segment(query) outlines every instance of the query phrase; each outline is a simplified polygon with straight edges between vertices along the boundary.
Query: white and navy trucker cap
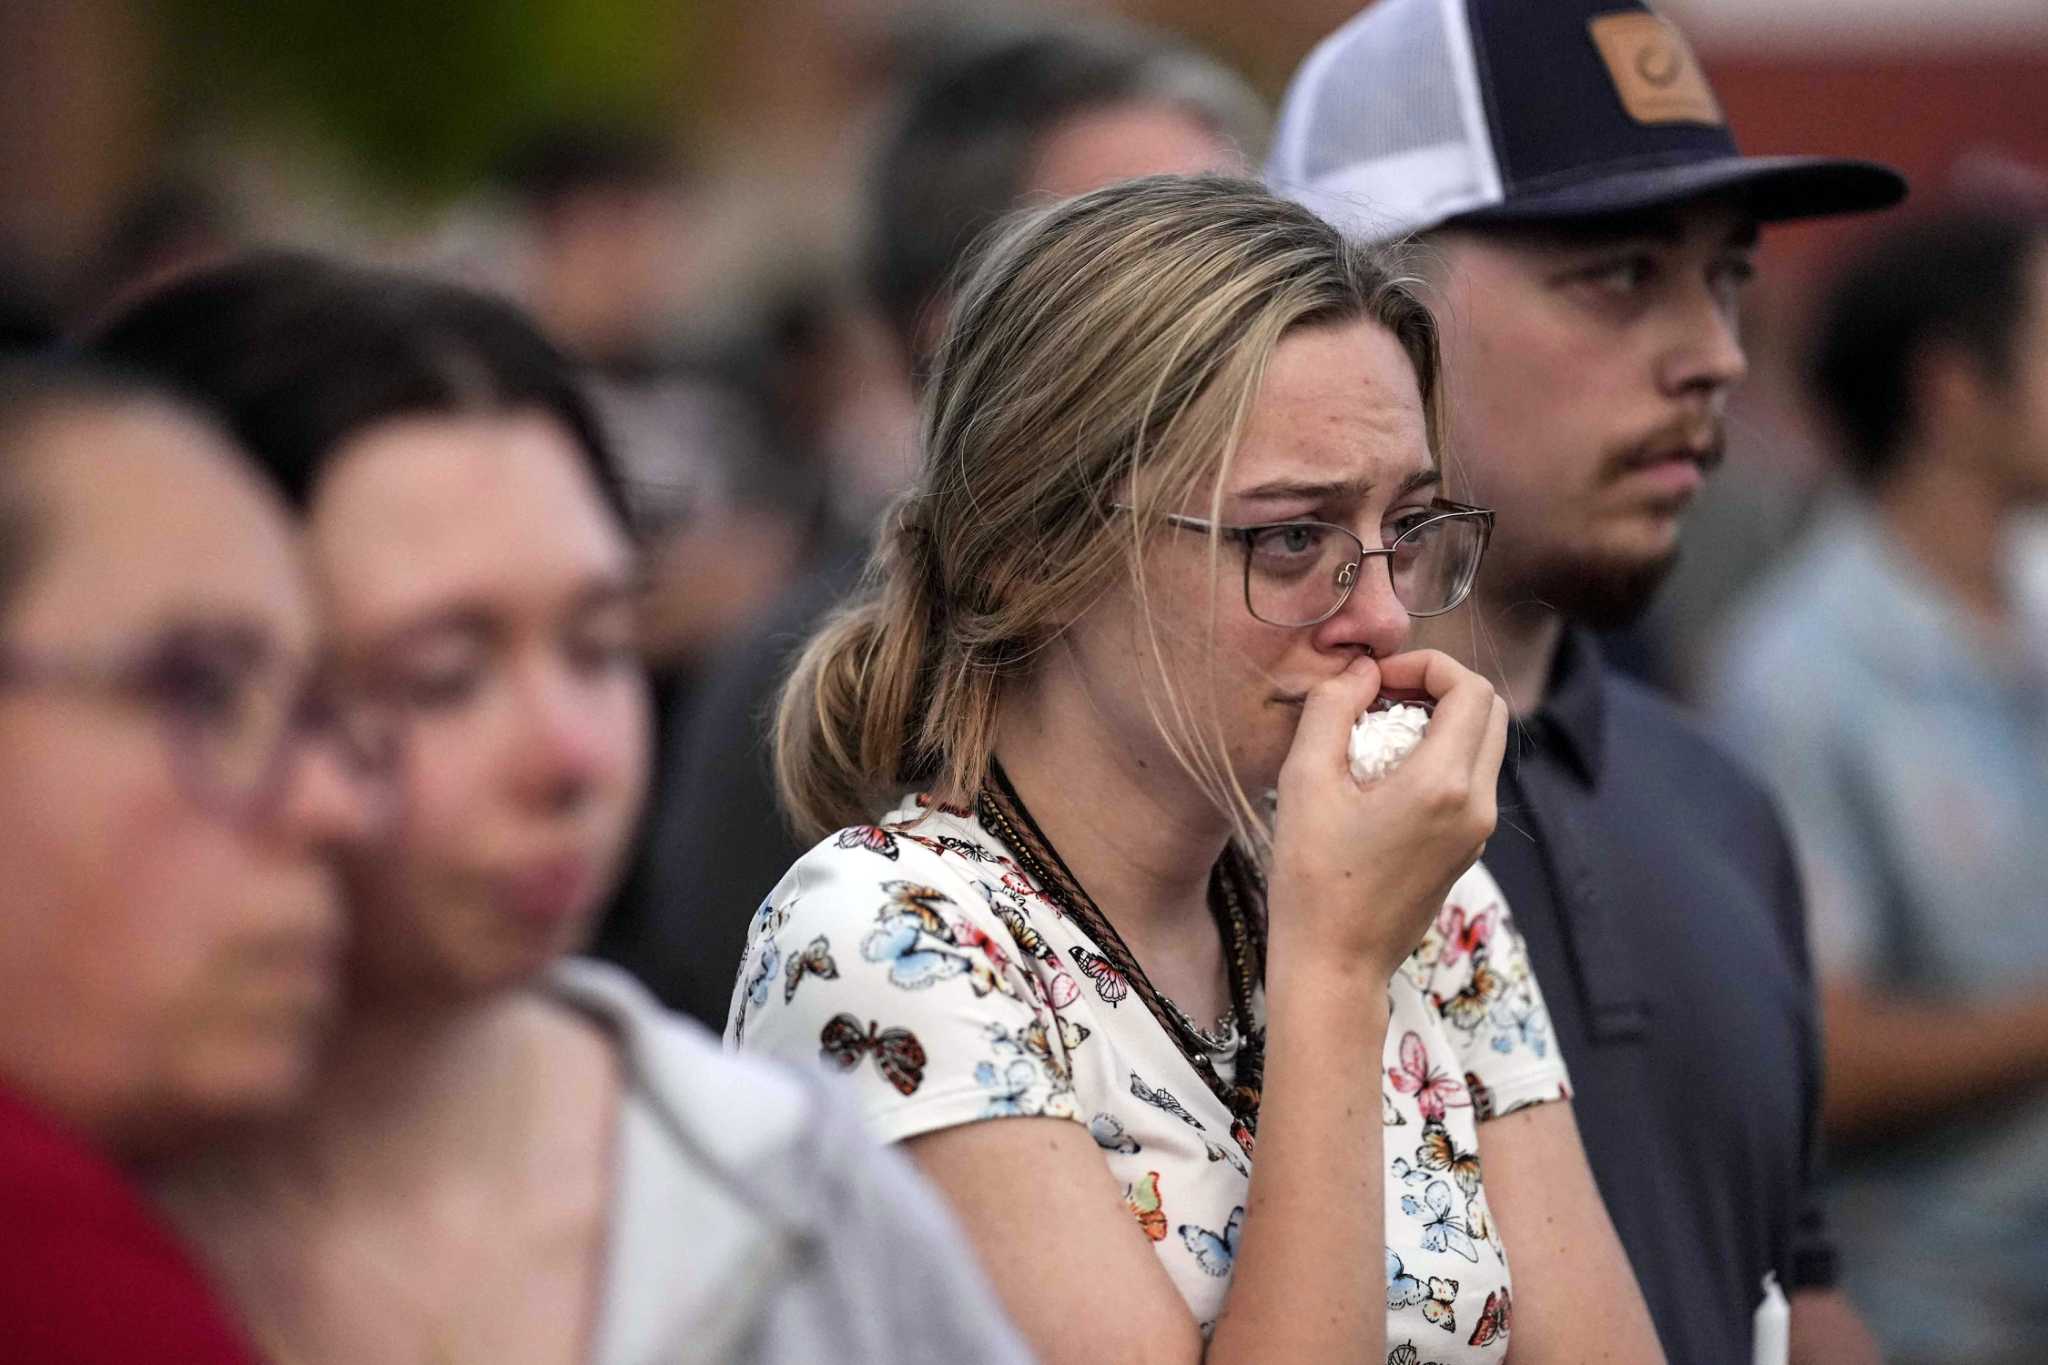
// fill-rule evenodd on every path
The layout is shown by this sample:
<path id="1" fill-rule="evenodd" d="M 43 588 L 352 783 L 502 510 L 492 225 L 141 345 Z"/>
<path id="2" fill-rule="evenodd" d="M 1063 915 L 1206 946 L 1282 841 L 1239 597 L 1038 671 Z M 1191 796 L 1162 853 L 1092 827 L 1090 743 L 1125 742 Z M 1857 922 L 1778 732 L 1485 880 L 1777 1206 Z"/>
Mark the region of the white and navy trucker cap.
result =
<path id="1" fill-rule="evenodd" d="M 1298 69 L 1285 94 L 1267 165 L 1268 185 L 1351 234 L 1378 241 L 1451 223 L 1526 222 L 1591 217 L 1652 207 L 1717 192 L 1739 193 L 1761 222 L 1871 210 L 1895 204 L 1907 191 L 1900 174 L 1874 162 L 1807 156 L 1746 157 L 1739 153 L 1717 100 L 1681 32 L 1638 0 L 1379 0 L 1323 41 Z"/>

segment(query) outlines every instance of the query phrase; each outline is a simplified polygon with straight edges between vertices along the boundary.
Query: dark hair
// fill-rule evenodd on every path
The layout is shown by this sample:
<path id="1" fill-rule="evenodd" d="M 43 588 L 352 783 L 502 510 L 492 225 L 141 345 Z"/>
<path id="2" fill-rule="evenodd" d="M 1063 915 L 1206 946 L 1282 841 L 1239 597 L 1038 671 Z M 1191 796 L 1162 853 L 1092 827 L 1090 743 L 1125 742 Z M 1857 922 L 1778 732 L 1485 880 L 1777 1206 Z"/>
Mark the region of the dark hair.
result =
<path id="1" fill-rule="evenodd" d="M 1958 346 L 1996 384 L 2012 379 L 2015 337 L 2030 308 L 2048 308 L 2028 279 L 2029 266 L 2048 243 L 2048 218 L 2000 208 L 1953 207 L 1878 232 L 1838 276 L 1823 304 L 1809 366 L 1815 392 L 1845 440 L 1844 458 L 1852 474 L 1865 485 L 1878 484 L 1891 472 L 1922 416 L 1914 408 L 1913 370 L 1931 345 Z"/>
<path id="2" fill-rule="evenodd" d="M 1103 106 L 1146 100 L 1179 104 L 1220 133 L 1249 143 L 1262 135 L 1264 112 L 1255 96 L 1232 73 L 1206 57 L 1140 30 L 1103 26 L 1074 26 L 1034 31 L 943 53 L 913 85 L 877 158 L 872 183 L 869 289 L 917 369 L 923 370 L 926 313 L 955 272 L 964 253 L 1002 216 L 1018 206 L 1040 138 L 1062 119 Z"/>
<path id="3" fill-rule="evenodd" d="M 75 358 L 41 357 L 0 361 L 0 615 L 4 615 L 31 576 L 49 543 L 50 527 L 24 473 L 24 444 L 40 424 L 63 413 L 100 411 L 151 403 L 181 410 L 165 393 L 126 375 Z"/>
<path id="4" fill-rule="evenodd" d="M 329 459 L 348 438 L 384 421 L 401 417 L 535 409 L 561 422 L 613 513 L 626 520 L 624 492 L 608 443 L 569 363 L 510 302 L 425 276 L 361 267 L 301 253 L 269 252 L 184 277 L 118 316 L 87 343 L 91 353 L 155 378 L 218 416 L 294 506 L 304 510 Z"/>

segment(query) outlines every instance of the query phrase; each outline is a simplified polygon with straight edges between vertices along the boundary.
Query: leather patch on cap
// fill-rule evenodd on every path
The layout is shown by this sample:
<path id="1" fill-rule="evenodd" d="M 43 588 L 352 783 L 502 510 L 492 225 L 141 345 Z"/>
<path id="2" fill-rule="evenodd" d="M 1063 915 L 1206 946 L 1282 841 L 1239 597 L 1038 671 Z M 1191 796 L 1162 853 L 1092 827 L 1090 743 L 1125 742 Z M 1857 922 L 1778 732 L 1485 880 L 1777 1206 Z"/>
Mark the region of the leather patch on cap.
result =
<path id="1" fill-rule="evenodd" d="M 1589 20 L 1590 35 L 1605 64 L 1626 112 L 1639 123 L 1647 125 L 1684 122 L 1720 125 L 1726 120 L 1686 40 L 1676 27 L 1653 14 L 1628 10 L 1599 16 Z"/>

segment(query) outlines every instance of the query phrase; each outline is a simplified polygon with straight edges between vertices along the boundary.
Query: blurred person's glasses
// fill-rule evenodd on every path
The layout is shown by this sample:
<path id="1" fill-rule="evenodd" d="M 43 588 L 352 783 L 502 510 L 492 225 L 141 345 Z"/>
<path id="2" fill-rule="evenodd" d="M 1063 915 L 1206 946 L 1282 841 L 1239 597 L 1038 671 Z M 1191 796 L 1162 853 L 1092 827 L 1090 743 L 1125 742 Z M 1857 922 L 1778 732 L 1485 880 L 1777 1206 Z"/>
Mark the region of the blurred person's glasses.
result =
<path id="1" fill-rule="evenodd" d="M 1329 523 L 1302 520 L 1248 525 L 1229 525 L 1180 514 L 1167 514 L 1165 521 L 1176 528 L 1215 534 L 1243 547 L 1245 602 L 1250 613 L 1261 622 L 1291 628 L 1318 625 L 1338 612 L 1356 587 L 1368 559 L 1384 559 L 1395 597 L 1412 618 L 1432 617 L 1452 611 L 1469 596 L 1495 521 L 1491 510 L 1435 498 L 1428 506 L 1400 519 L 1394 540 L 1383 548 L 1368 548 L 1353 531 Z"/>
<path id="2" fill-rule="evenodd" d="M 278 801 L 304 743 L 330 743 L 357 779 L 381 784 L 393 778 L 401 754 L 403 733 L 395 708 L 337 686 L 331 676 L 281 659 L 250 631 L 197 626 L 169 630 L 129 655 L 109 657 L 62 656 L 22 650 L 0 642 L 0 690 L 48 690 L 99 696 L 144 709 L 163 726 L 179 785 L 197 805 L 240 823 L 261 819 Z"/>

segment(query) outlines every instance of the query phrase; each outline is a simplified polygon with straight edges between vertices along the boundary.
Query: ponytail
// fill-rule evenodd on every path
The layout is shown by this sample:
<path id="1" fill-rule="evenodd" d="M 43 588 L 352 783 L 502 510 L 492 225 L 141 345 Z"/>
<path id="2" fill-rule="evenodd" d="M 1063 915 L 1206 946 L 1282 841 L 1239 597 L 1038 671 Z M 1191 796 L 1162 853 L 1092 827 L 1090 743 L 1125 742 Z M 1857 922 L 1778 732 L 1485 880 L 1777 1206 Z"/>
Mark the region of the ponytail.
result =
<path id="1" fill-rule="evenodd" d="M 929 532 L 915 519 L 914 498 L 905 496 L 893 506 L 855 599 L 832 613 L 806 643 L 779 695 L 773 731 L 774 776 L 784 815 L 801 838 L 815 838 L 850 824 L 867 823 L 905 787 L 934 777 L 939 760 L 931 722 L 933 661 L 939 647 L 939 617 L 943 609 Z"/>

